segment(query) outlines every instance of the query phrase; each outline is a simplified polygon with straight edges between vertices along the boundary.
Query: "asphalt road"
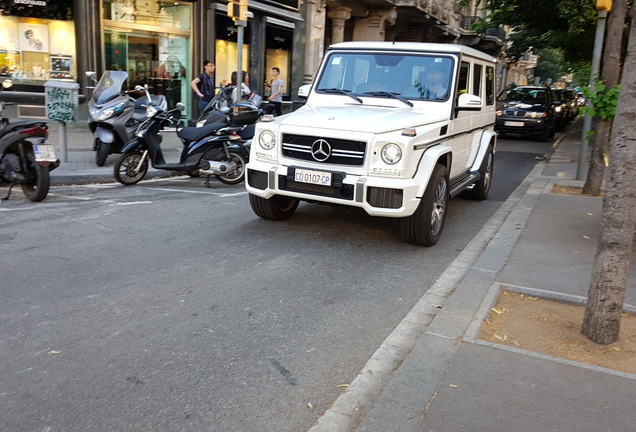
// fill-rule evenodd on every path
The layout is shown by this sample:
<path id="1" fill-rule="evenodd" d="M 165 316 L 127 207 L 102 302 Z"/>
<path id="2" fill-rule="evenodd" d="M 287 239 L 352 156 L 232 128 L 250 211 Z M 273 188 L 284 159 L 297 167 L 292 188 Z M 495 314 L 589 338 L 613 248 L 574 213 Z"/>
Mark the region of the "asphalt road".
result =
<path id="1" fill-rule="evenodd" d="M 283 222 L 262 221 L 251 212 L 243 186 L 204 188 L 202 179 L 179 178 L 144 182 L 128 188 L 115 184 L 53 187 L 47 200 L 39 204 L 27 202 L 18 190 L 0 206 L 2 273 L 0 312 L 0 430 L 13 432 L 130 431 L 306 431 L 359 372 L 369 357 L 529 172 L 551 145 L 522 140 L 500 139 L 496 160 L 494 184 L 489 201 L 452 200 L 443 238 L 434 248 L 420 248 L 400 241 L 398 220 L 369 217 L 361 211 L 302 203 L 293 219 Z"/>

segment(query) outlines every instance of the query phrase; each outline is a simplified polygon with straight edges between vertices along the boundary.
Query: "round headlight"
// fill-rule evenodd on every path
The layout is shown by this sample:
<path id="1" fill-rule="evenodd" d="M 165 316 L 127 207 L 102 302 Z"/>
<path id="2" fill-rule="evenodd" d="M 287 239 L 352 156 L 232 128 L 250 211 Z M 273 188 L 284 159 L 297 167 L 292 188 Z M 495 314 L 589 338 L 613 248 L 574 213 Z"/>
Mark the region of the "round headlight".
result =
<path id="1" fill-rule="evenodd" d="M 274 134 L 270 131 L 266 130 L 261 133 L 258 140 L 261 147 L 266 150 L 270 150 L 274 147 L 276 143 L 276 139 Z"/>
<path id="2" fill-rule="evenodd" d="M 388 143 L 382 148 L 381 153 L 381 157 L 383 161 L 387 164 L 392 165 L 397 163 L 401 160 L 402 156 L 402 150 L 397 144 L 393 143 Z"/>

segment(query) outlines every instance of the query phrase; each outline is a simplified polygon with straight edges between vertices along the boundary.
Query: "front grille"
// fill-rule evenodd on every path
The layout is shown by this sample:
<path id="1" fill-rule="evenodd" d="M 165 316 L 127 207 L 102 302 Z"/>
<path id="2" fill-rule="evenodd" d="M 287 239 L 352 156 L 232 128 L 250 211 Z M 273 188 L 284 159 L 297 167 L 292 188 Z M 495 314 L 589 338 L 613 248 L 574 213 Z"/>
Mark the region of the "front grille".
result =
<path id="1" fill-rule="evenodd" d="M 348 200 L 353 200 L 353 192 L 354 186 L 345 184 L 339 187 L 317 185 L 293 181 L 282 175 L 279 175 L 279 189 L 289 191 L 305 193 L 313 195 L 337 198 Z"/>
<path id="2" fill-rule="evenodd" d="M 328 138 L 289 134 L 283 134 L 282 154 L 286 157 L 296 159 L 317 162 L 312 155 L 312 145 L 318 140 L 325 140 L 331 148 L 331 155 L 325 160 L 320 162 L 328 164 L 333 164 L 353 166 L 363 166 L 366 147 L 366 142 L 362 141 L 356 141 L 333 138 Z"/>
<path id="3" fill-rule="evenodd" d="M 514 116 L 519 117 L 524 117 L 526 114 L 526 112 L 524 111 L 510 110 L 504 110 L 504 115 L 514 117 Z"/>
<path id="4" fill-rule="evenodd" d="M 264 190 L 267 188 L 268 184 L 267 180 L 268 174 L 265 172 L 249 169 L 247 174 L 248 178 L 247 181 L 250 186 L 260 190 Z"/>
<path id="5" fill-rule="evenodd" d="M 383 208 L 396 209 L 402 207 L 403 197 L 403 191 L 400 189 L 396 189 L 373 187 L 367 187 L 367 202 L 372 206 L 378 208 Z"/>

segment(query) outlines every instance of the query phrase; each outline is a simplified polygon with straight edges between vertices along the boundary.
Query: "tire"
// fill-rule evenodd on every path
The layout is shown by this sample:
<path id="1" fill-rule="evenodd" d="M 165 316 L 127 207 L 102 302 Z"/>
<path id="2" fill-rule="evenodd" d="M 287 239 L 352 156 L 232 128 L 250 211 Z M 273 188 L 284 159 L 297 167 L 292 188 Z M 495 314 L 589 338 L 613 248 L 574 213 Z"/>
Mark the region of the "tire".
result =
<path id="1" fill-rule="evenodd" d="M 143 154 L 144 153 L 138 151 L 128 152 L 121 155 L 115 164 L 114 169 L 114 175 L 116 180 L 126 186 L 134 185 L 144 178 L 148 170 L 148 159 L 146 158 L 143 162 L 139 171 L 135 171 Z"/>
<path id="2" fill-rule="evenodd" d="M 27 156 L 28 175 L 33 177 L 33 181 L 21 185 L 23 192 L 30 201 L 39 202 L 46 198 L 50 187 L 50 178 L 49 169 L 35 162 L 35 156 L 30 152 Z"/>
<path id="3" fill-rule="evenodd" d="M 223 161 L 229 163 L 233 166 L 233 170 L 227 173 L 216 175 L 219 181 L 225 184 L 232 185 L 238 184 L 244 180 L 245 176 L 245 167 L 246 163 L 243 157 L 239 153 L 235 152 L 230 152 L 230 158 Z"/>
<path id="4" fill-rule="evenodd" d="M 277 195 L 276 195 L 269 199 L 262 198 L 253 194 L 249 194 L 249 200 L 252 209 L 256 215 L 264 219 L 279 221 L 290 218 L 295 212 L 299 203 L 298 199 Z"/>
<path id="5" fill-rule="evenodd" d="M 104 166 L 107 159 L 110 153 L 110 144 L 102 142 L 98 139 L 96 141 L 96 162 L 97 166 Z"/>
<path id="6" fill-rule="evenodd" d="M 494 152 L 492 144 L 488 148 L 479 170 L 480 178 L 474 185 L 473 189 L 462 191 L 462 196 L 469 199 L 476 200 L 483 200 L 487 199 L 491 184 L 494 165 Z"/>
<path id="7" fill-rule="evenodd" d="M 424 246 L 432 246 L 436 244 L 441 236 L 446 218 L 446 212 L 449 200 L 449 191 L 448 170 L 444 165 L 436 164 L 423 196 L 417 209 L 414 214 L 400 220 L 400 230 L 402 239 L 409 243 Z"/>

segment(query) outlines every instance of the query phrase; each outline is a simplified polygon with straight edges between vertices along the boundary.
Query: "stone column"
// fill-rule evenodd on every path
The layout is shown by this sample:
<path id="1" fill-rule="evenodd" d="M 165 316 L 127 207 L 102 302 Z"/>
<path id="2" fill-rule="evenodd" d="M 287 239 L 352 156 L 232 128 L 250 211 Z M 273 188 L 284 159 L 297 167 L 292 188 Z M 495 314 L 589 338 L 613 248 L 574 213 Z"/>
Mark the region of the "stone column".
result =
<path id="1" fill-rule="evenodd" d="M 324 28 L 326 12 L 322 0 L 307 0 L 305 3 L 306 36 L 305 43 L 305 57 L 303 83 L 308 84 L 312 82 L 323 56 L 324 48 Z"/>
<path id="2" fill-rule="evenodd" d="M 339 7 L 335 9 L 330 11 L 328 15 L 332 22 L 332 44 L 338 43 L 344 41 L 344 34 L 345 22 L 351 17 L 351 13 L 352 9 L 347 7 Z"/>

